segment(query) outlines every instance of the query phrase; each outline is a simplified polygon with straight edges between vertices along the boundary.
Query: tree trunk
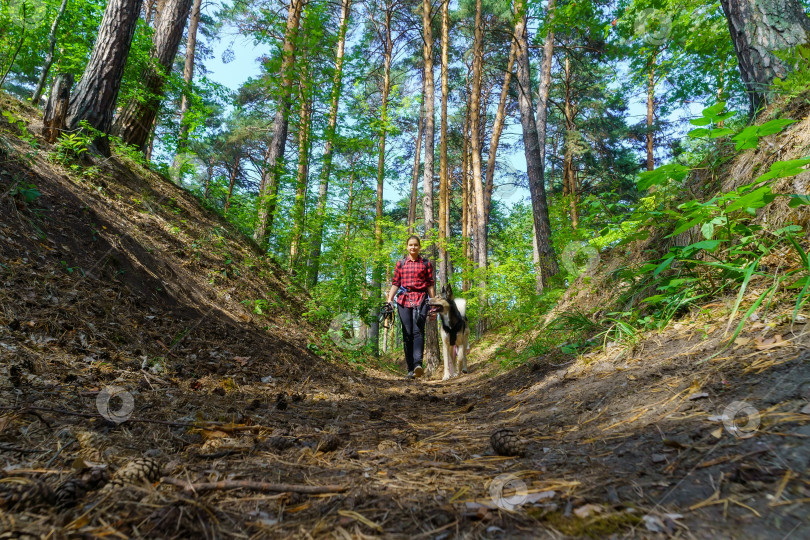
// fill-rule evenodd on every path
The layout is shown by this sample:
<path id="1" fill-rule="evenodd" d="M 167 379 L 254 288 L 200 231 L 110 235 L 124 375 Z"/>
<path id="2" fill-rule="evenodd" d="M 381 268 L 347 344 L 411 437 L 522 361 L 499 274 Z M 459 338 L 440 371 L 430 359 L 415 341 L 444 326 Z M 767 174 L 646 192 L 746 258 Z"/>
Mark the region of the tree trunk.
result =
<path id="1" fill-rule="evenodd" d="M 235 182 L 239 172 L 239 168 L 241 159 L 241 155 L 237 154 L 230 177 L 229 182 L 229 186 L 225 204 L 224 209 L 224 215 L 227 216 L 234 187 L 235 187 Z"/>
<path id="2" fill-rule="evenodd" d="M 450 234 L 449 221 L 449 214 L 450 184 L 448 166 L 448 108 L 449 86 L 448 82 L 449 74 L 449 0 L 442 0 L 441 37 L 442 44 L 441 55 L 441 101 L 440 134 L 440 183 L 439 226 L 439 255 L 440 259 L 439 276 L 441 284 L 449 283 L 449 272 L 447 246 Z"/>
<path id="3" fill-rule="evenodd" d="M 653 53 L 649 61 L 648 69 L 647 94 L 647 110 L 646 125 L 647 129 L 646 138 L 647 166 L 647 171 L 651 171 L 655 169 L 654 155 L 654 133 L 653 129 L 655 108 L 654 104 L 655 92 L 655 65 L 657 53 Z"/>
<path id="4" fill-rule="evenodd" d="M 264 245 L 268 230 L 272 228 L 276 207 L 284 150 L 286 144 L 291 91 L 293 82 L 293 66 L 295 58 L 295 42 L 297 35 L 302 8 L 303 0 L 291 0 L 288 12 L 284 40 L 282 47 L 282 60 L 279 78 L 281 82 L 278 102 L 273 125 L 274 132 L 270 144 L 265 153 L 265 165 L 260 183 L 257 224 L 255 229 L 253 238 L 260 245 Z"/>
<path id="5" fill-rule="evenodd" d="M 43 136 L 49 143 L 53 144 L 65 128 L 66 118 L 70 97 L 71 89 L 74 82 L 74 78 L 72 74 L 59 74 L 53 81 L 45 109 L 43 119 Z"/>
<path id="6" fill-rule="evenodd" d="M 382 287 L 382 280 L 383 266 L 380 259 L 383 244 L 382 229 L 383 207 L 383 192 L 385 173 L 385 150 L 388 120 L 388 101 L 390 90 L 390 76 L 393 52 L 392 30 L 391 25 L 394 7 L 390 2 L 386 7 L 383 35 L 384 53 L 383 83 L 381 100 L 380 121 L 380 140 L 377 171 L 377 187 L 375 233 L 375 242 L 376 252 L 371 285 L 372 293 L 379 298 L 383 294 Z M 379 329 L 378 316 L 379 308 L 374 308 L 370 334 L 373 354 L 379 355 Z"/>
<path id="7" fill-rule="evenodd" d="M 463 141 L 462 146 L 462 231 L 463 256 L 464 256 L 462 275 L 462 291 L 466 292 L 470 290 L 469 270 L 471 265 L 470 224 L 470 210 L 471 206 L 470 201 L 469 162 L 468 156 L 469 152 L 469 139 L 470 109 L 469 103 L 470 89 L 468 84 L 466 90 L 466 94 L 468 98 L 465 109 L 465 117 L 464 130 L 462 136 Z"/>
<path id="8" fill-rule="evenodd" d="M 553 28 L 555 11 L 555 0 L 548 0 L 546 20 L 547 32 L 544 42 L 543 55 L 538 92 L 538 98 L 536 122 L 537 128 L 541 167 L 544 173 L 545 180 L 546 158 L 546 141 L 548 109 L 548 105 L 551 83 L 551 74 L 553 61 L 554 45 L 554 32 Z"/>
<path id="9" fill-rule="evenodd" d="M 185 60 L 183 76 L 184 80 L 184 90 L 181 98 L 180 113 L 180 129 L 177 152 L 178 154 L 185 151 L 188 139 L 189 127 L 188 122 L 186 118 L 189 107 L 189 103 L 188 94 L 192 92 L 195 61 L 197 32 L 201 16 L 201 4 L 202 0 L 193 0 L 189 25 L 185 56 Z"/>
<path id="10" fill-rule="evenodd" d="M 71 98 L 65 127 L 70 130 L 76 130 L 82 120 L 87 121 L 90 126 L 106 134 L 110 132 L 119 89 L 139 14 L 142 0 L 110 0 L 107 4 L 92 53 L 81 79 Z M 96 146 L 101 153 L 109 156 L 109 143 L 105 137 L 95 142 Z"/>
<path id="11" fill-rule="evenodd" d="M 433 65 L 433 40 L 431 26 L 431 0 L 422 0 L 423 42 L 424 88 L 424 103 L 425 115 L 424 146 L 425 153 L 423 175 L 423 198 L 424 232 L 425 238 L 432 238 L 435 226 L 434 220 L 433 193 L 434 165 L 435 119 L 435 95 Z M 436 251 L 435 246 L 431 248 L 431 255 L 435 259 Z"/>
<path id="12" fill-rule="evenodd" d="M 547 31 L 543 48 L 543 55 L 538 92 L 538 97 L 536 123 L 538 139 L 540 168 L 542 172 L 543 183 L 545 187 L 546 169 L 546 149 L 548 106 L 551 82 L 554 47 L 554 30 L 555 0 L 549 0 L 546 15 L 546 23 Z M 533 252 L 533 261 L 535 272 L 535 290 L 537 294 L 541 294 L 544 287 L 544 273 L 541 265 L 540 246 L 536 227 L 533 220 L 532 234 Z M 553 182 L 553 167 L 551 178 Z"/>
<path id="13" fill-rule="evenodd" d="M 313 287 L 318 283 L 319 268 L 329 183 L 333 154 L 333 147 L 336 134 L 339 101 L 342 85 L 342 72 L 347 28 L 351 10 L 351 0 L 343 0 L 340 18 L 331 98 L 330 114 L 325 134 L 325 144 L 320 177 L 318 200 L 314 218 L 312 238 L 309 256 L 309 268 L 308 283 Z"/>
<path id="14" fill-rule="evenodd" d="M 497 151 L 501 134 L 504 126 L 505 116 L 505 111 L 508 100 L 508 93 L 513 69 L 516 50 L 516 43 L 513 38 L 511 45 L 498 106 L 494 122 L 490 141 L 486 173 L 485 192 L 485 200 L 484 202 L 487 215 L 487 222 L 490 211 L 492 191 L 494 187 L 494 176 Z"/>
<path id="15" fill-rule="evenodd" d="M 304 216 L 308 173 L 309 143 L 312 103 L 311 93 L 304 87 L 309 79 L 305 76 L 299 93 L 299 99 L 301 104 L 299 113 L 298 162 L 298 168 L 296 186 L 296 192 L 293 210 L 293 227 L 290 251 L 289 268 L 292 272 L 297 268 L 304 225 Z"/>
<path id="16" fill-rule="evenodd" d="M 571 89 L 574 82 L 572 79 L 572 73 L 569 55 L 566 53 L 564 65 L 564 76 L 565 94 L 564 113 L 566 128 L 564 164 L 563 165 L 563 195 L 569 197 L 569 208 L 572 226 L 575 230 L 578 226 L 578 214 L 577 203 L 578 191 L 575 176 L 574 157 L 573 153 L 574 143 L 571 139 L 575 136 L 578 136 L 575 121 L 576 111 L 571 99 Z"/>
<path id="17" fill-rule="evenodd" d="M 408 224 L 408 231 L 409 235 L 414 234 L 415 228 L 416 214 L 418 194 L 418 182 L 421 159 L 421 144 L 423 136 L 424 118 L 424 101 L 420 108 L 420 114 L 419 118 L 416 138 L 414 142 L 414 161 L 411 186 L 411 195 L 409 203 Z M 424 76 L 423 83 L 422 94 L 424 99 L 425 88 L 424 90 Z"/>
<path id="18" fill-rule="evenodd" d="M 473 46 L 473 59 L 470 110 L 472 165 L 472 185 L 475 199 L 477 258 L 479 273 L 479 306 L 478 335 L 482 334 L 486 324 L 484 320 L 484 311 L 486 303 L 487 240 L 481 159 L 481 112 L 480 107 L 483 64 L 483 35 L 482 12 L 482 0 L 476 0 L 475 7 L 474 39 Z"/>
<path id="19" fill-rule="evenodd" d="M 519 104 L 524 142 L 524 148 L 533 212 L 533 220 L 537 235 L 540 258 L 539 265 L 541 270 L 543 287 L 548 286 L 550 277 L 559 272 L 551 240 L 551 228 L 545 189 L 544 172 L 540 158 L 540 147 L 531 96 L 528 45 L 528 35 L 524 0 L 516 0 L 515 7 L 517 18 L 515 29 L 515 35 L 518 42 L 517 58 L 519 95 Z"/>
<path id="20" fill-rule="evenodd" d="M 115 122 L 114 131 L 125 143 L 135 146 L 145 152 L 149 139 L 150 129 L 156 117 L 163 98 L 164 86 L 173 66 L 190 8 L 192 0 L 168 0 L 158 15 L 151 56 L 152 64 L 142 72 L 141 85 L 146 97 L 142 99 L 135 98 L 130 101 Z"/>
<path id="21" fill-rule="evenodd" d="M 775 77 L 784 77 L 791 68 L 782 61 L 773 55 L 773 51 L 789 49 L 810 42 L 810 22 L 800 0 L 721 0 L 721 5 L 726 16 L 734 45 L 742 78 L 749 96 L 750 112 L 752 116 L 764 105 L 768 88 Z"/>
<path id="22" fill-rule="evenodd" d="M 62 0 L 59 10 L 51 26 L 48 40 L 49 46 L 41 73 L 36 87 L 31 100 L 34 105 L 39 105 L 54 58 L 54 53 L 57 40 L 57 32 L 59 24 L 65 12 L 67 6 L 68 0 Z"/>

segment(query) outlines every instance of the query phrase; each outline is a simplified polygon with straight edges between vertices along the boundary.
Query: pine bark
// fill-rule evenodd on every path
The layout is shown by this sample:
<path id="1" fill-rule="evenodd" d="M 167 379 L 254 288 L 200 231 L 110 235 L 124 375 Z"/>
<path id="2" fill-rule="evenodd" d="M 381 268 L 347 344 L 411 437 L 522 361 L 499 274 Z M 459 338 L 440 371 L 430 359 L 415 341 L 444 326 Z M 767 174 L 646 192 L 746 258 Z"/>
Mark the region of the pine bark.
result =
<path id="1" fill-rule="evenodd" d="M 198 29 L 201 16 L 201 6 L 202 0 L 193 0 L 189 24 L 185 55 L 185 59 L 183 76 L 185 85 L 184 91 L 181 98 L 180 113 L 180 131 L 178 143 L 178 153 L 183 152 L 187 144 L 189 131 L 190 128 L 186 117 L 188 112 L 189 104 L 188 93 L 192 92 L 192 87 L 195 65 L 196 45 Z"/>
<path id="2" fill-rule="evenodd" d="M 338 38 L 335 59 L 335 67 L 332 84 L 330 111 L 325 137 L 325 143 L 320 176 L 318 199 L 314 219 L 311 246 L 309 256 L 308 283 L 313 287 L 317 284 L 320 267 L 320 260 L 330 177 L 333 158 L 333 150 L 337 127 L 338 109 L 342 86 L 342 74 L 346 34 L 351 11 L 351 0 L 343 0 L 338 30 Z"/>
<path id="3" fill-rule="evenodd" d="M 506 106 L 508 102 L 509 92 L 516 51 L 516 41 L 513 39 L 511 44 L 502 88 L 492 130 L 490 141 L 486 172 L 485 191 L 485 207 L 487 210 L 487 222 L 490 211 L 492 193 L 494 186 L 494 174 L 496 166 L 496 159 L 499 142 L 505 122 L 505 114 Z"/>
<path id="4" fill-rule="evenodd" d="M 59 24 L 65 12 L 69 0 L 62 0 L 59 10 L 51 26 L 48 40 L 49 46 L 36 88 L 32 96 L 31 100 L 34 105 L 39 105 L 54 59 L 54 55 L 57 38 L 57 32 Z"/>
<path id="5" fill-rule="evenodd" d="M 515 4 L 516 18 L 515 35 L 518 42 L 517 63 L 519 94 L 519 105 L 524 142 L 524 147 L 533 213 L 533 220 L 538 240 L 539 260 L 543 287 L 548 286 L 550 278 L 558 272 L 557 262 L 551 240 L 551 228 L 546 195 L 544 173 L 541 159 L 540 146 L 532 101 L 530 85 L 530 72 L 528 48 L 528 33 L 526 25 L 525 0 L 517 0 Z"/>
<path id="6" fill-rule="evenodd" d="M 481 89 L 483 65 L 483 35 L 482 12 L 482 0 L 475 0 L 475 13 L 472 74 L 470 109 L 471 141 L 472 186 L 475 198 L 476 227 L 475 227 L 477 263 L 480 274 L 479 279 L 479 304 L 482 314 L 486 303 L 487 240 L 484 198 L 482 179 L 481 148 Z M 482 334 L 485 327 L 484 317 L 480 315 L 478 323 L 478 335 Z"/>
<path id="7" fill-rule="evenodd" d="M 449 72 L 449 0 L 442 0 L 441 17 L 441 101 L 440 124 L 440 183 L 439 226 L 439 256 L 440 260 L 439 273 L 440 281 L 443 285 L 449 282 L 447 243 L 450 235 L 449 222 L 449 204 L 450 186 L 448 166 L 448 108 L 449 86 L 448 82 Z"/>
<path id="8" fill-rule="evenodd" d="M 69 104 L 71 90 L 74 82 L 73 74 L 59 74 L 53 81 L 43 116 L 43 135 L 47 142 L 53 144 L 58 138 L 65 128 L 67 111 Z"/>
<path id="9" fill-rule="evenodd" d="M 424 149 L 423 192 L 424 234 L 426 238 L 432 237 L 435 226 L 434 217 L 433 183 L 434 175 L 435 110 L 435 94 L 433 64 L 433 39 L 431 25 L 431 0 L 422 0 L 423 41 L 424 89 L 425 128 L 424 133 Z M 430 250 L 435 259 L 435 247 Z"/>
<path id="10" fill-rule="evenodd" d="M 309 144 L 311 120 L 312 100 L 311 94 L 305 86 L 308 76 L 304 78 L 299 93 L 300 108 L 299 112 L 298 141 L 298 167 L 296 183 L 296 192 L 293 209 L 293 229 L 290 250 L 289 269 L 293 270 L 297 269 L 304 224 L 305 204 L 308 174 L 309 156 Z"/>
<path id="11" fill-rule="evenodd" d="M 647 166 L 647 170 L 651 171 L 655 169 L 654 152 L 654 127 L 655 99 L 655 88 L 656 84 L 655 73 L 656 60 L 657 54 L 653 54 L 649 61 L 648 69 L 647 92 L 647 108 L 646 125 L 647 129 L 646 138 Z"/>
<path id="12" fill-rule="evenodd" d="M 275 214 L 280 178 L 283 167 L 282 161 L 288 133 L 290 99 L 294 75 L 293 70 L 295 58 L 295 41 L 297 37 L 302 8 L 304 0 L 292 0 L 289 6 L 282 51 L 282 61 L 280 69 L 280 91 L 273 126 L 273 136 L 265 154 L 265 165 L 260 183 L 257 222 L 253 237 L 259 245 L 264 245 L 268 230 L 271 229 Z"/>
<path id="13" fill-rule="evenodd" d="M 575 230 L 578 226 L 578 191 L 575 176 L 574 153 L 574 142 L 572 138 L 577 135 L 575 119 L 577 114 L 577 106 L 573 104 L 571 100 L 573 80 L 569 54 L 566 53 L 564 64 L 564 83 L 565 91 L 564 116 L 566 128 L 563 170 L 563 195 L 568 197 L 571 223 Z"/>
<path id="14" fill-rule="evenodd" d="M 152 64 L 142 72 L 142 87 L 146 95 L 144 99 L 133 98 L 126 106 L 123 112 L 115 119 L 114 131 L 126 143 L 134 146 L 145 152 L 149 142 L 150 130 L 157 116 L 159 108 L 164 96 L 164 85 L 172 69 L 189 13 L 192 0 L 168 0 L 158 15 L 151 58 Z"/>
<path id="15" fill-rule="evenodd" d="M 469 143 L 470 107 L 469 101 L 470 91 L 469 83 L 466 89 L 466 94 L 468 98 L 465 109 L 465 117 L 462 148 L 462 180 L 462 240 L 464 261 L 463 266 L 462 291 L 466 292 L 470 290 L 469 270 L 472 260 L 470 239 L 471 235 L 470 219 L 471 199 L 469 163 Z"/>
<path id="16" fill-rule="evenodd" d="M 536 123 L 538 138 L 540 167 L 543 174 L 543 183 L 545 186 L 546 170 L 546 149 L 548 106 L 551 84 L 551 77 L 554 49 L 554 21 L 556 9 L 556 0 L 549 0 L 547 5 L 546 20 L 547 33 L 544 41 L 543 54 L 538 91 L 538 97 Z M 544 287 L 543 280 L 543 271 L 541 267 L 540 246 L 535 226 L 533 222 L 532 232 L 533 242 L 533 261 L 535 272 L 535 290 L 537 294 L 541 293 Z M 553 169 L 550 178 L 553 178 Z"/>
<path id="17" fill-rule="evenodd" d="M 111 130 L 114 112 L 126 61 L 134 34 L 141 7 L 142 0 L 110 0 L 107 4 L 94 47 L 82 77 L 71 98 L 66 121 L 66 128 L 70 130 L 78 129 L 81 121 L 87 121 L 90 126 L 106 134 Z M 109 144 L 106 137 L 96 141 L 96 147 L 102 154 L 109 155 Z"/>
<path id="18" fill-rule="evenodd" d="M 375 245 L 377 249 L 371 283 L 372 294 L 379 298 L 382 294 L 382 280 L 383 266 L 379 258 L 383 243 L 382 230 L 383 206 L 383 192 L 385 173 L 385 153 L 388 118 L 388 102 L 390 91 L 391 70 L 393 51 L 392 28 L 393 5 L 388 3 L 385 10 L 383 27 L 380 31 L 384 50 L 383 83 L 382 90 L 380 114 L 379 152 L 378 156 L 375 231 Z M 378 307 L 374 312 L 369 336 L 374 354 L 379 356 L 379 338 Z"/>
<path id="19" fill-rule="evenodd" d="M 408 231 L 409 235 L 414 234 L 415 228 L 416 214 L 418 195 L 418 183 L 421 160 L 421 145 L 423 136 L 424 118 L 424 102 L 420 108 L 420 114 L 418 122 L 417 134 L 414 143 L 414 162 L 412 174 L 411 190 L 411 194 L 409 202 L 408 225 Z M 424 96 L 424 78 L 423 80 L 422 96 Z"/>
<path id="20" fill-rule="evenodd" d="M 236 180 L 238 176 L 240 169 L 241 155 L 237 153 L 234 163 L 230 176 L 229 181 L 229 186 L 227 195 L 224 207 L 224 215 L 227 216 Z"/>
<path id="21" fill-rule="evenodd" d="M 754 115 L 765 104 L 768 88 L 776 77 L 784 77 L 792 68 L 773 55 L 773 51 L 784 50 L 810 42 L 810 22 L 800 0 L 721 0 L 721 4 L 727 19 L 731 36 L 735 49 L 742 78 L 749 96 L 750 114 Z"/>

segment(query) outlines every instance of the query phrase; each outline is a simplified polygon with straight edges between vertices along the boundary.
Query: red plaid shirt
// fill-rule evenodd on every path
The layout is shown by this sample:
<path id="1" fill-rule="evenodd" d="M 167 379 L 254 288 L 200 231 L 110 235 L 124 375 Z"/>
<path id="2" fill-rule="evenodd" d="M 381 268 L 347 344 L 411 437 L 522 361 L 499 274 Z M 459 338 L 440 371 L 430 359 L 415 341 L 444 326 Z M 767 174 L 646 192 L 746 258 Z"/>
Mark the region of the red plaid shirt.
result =
<path id="1" fill-rule="evenodd" d="M 420 256 L 415 262 L 408 257 L 398 260 L 396 265 L 392 285 L 398 287 L 406 287 L 409 292 L 400 294 L 397 298 L 397 302 L 404 307 L 418 307 L 427 293 L 428 288 L 435 285 L 434 274 L 432 262 Z"/>

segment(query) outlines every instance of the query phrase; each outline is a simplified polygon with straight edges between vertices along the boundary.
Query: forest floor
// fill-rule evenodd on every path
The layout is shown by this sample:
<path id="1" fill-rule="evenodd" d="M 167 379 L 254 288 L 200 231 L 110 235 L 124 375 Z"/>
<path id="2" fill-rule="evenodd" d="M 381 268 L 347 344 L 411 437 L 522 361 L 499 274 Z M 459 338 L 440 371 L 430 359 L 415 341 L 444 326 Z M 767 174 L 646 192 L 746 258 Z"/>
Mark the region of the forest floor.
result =
<path id="1" fill-rule="evenodd" d="M 304 295 L 227 224 L 200 208 L 191 195 L 122 157 L 92 161 L 93 176 L 69 172 L 45 159 L 49 148 L 42 141 L 34 152 L 13 126 L 0 124 L 0 424 L 0 537 L 187 537 L 596 538 L 810 538 L 810 325 L 789 323 L 790 305 L 749 323 L 731 348 L 721 349 L 731 300 L 707 306 L 661 331 L 577 357 L 554 352 L 503 373 L 498 358 L 521 336 L 501 330 L 472 345 L 471 373 L 449 381 L 408 380 L 387 370 L 349 366 L 320 330 L 300 321 Z M 510 428 L 526 449 L 519 458 L 495 455 L 489 437 L 501 428 Z M 751 282 L 752 296 L 766 285 Z"/>

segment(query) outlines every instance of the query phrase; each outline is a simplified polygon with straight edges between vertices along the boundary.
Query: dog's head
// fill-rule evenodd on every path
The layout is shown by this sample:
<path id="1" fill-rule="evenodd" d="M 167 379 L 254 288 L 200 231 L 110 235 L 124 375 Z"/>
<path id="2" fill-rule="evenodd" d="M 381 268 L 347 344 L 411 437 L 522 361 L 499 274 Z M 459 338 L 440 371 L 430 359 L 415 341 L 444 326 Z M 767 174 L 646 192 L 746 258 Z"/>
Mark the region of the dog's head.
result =
<path id="1" fill-rule="evenodd" d="M 454 299 L 453 291 L 452 290 L 452 286 L 449 284 L 445 285 L 443 285 L 441 289 L 441 297 L 446 299 L 448 302 L 452 302 Z"/>

